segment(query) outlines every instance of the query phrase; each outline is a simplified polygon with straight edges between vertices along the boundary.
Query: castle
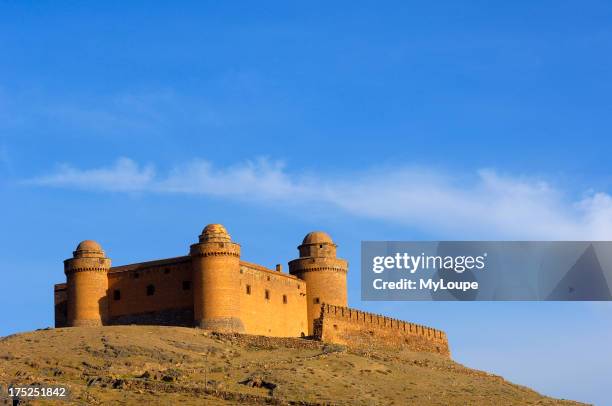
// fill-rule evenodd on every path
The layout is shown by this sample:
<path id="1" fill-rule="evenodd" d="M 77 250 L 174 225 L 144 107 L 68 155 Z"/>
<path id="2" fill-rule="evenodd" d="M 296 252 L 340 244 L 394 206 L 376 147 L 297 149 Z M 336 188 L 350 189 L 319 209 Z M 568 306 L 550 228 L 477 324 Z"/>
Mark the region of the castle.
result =
<path id="1" fill-rule="evenodd" d="M 73 257 L 64 261 L 66 283 L 55 284 L 55 327 L 92 326 L 127 324 L 194 326 L 215 331 L 284 337 L 309 336 L 330 342 L 368 346 L 378 341 L 419 351 L 427 351 L 449 356 L 448 342 L 444 332 L 415 324 L 348 308 L 347 297 L 347 280 L 348 262 L 336 256 L 337 247 L 328 234 L 318 231 L 307 234 L 298 248 L 300 257 L 289 262 L 289 273 L 283 273 L 281 265 L 277 265 L 275 270 L 242 260 L 240 245 L 234 242 L 221 224 L 210 224 L 204 228 L 197 243 L 190 246 L 190 255 L 114 267 L 99 244 L 90 240 L 82 241 L 73 253 Z"/>

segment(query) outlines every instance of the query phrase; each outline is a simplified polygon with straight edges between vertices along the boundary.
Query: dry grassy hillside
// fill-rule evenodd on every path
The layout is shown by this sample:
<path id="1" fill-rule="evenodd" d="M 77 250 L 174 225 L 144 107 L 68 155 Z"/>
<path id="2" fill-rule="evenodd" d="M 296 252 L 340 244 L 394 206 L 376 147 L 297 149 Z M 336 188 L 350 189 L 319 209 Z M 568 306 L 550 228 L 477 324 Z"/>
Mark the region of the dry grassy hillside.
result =
<path id="1" fill-rule="evenodd" d="M 135 326 L 48 329 L 6 337 L 0 340 L 0 383 L 4 388 L 11 383 L 61 384 L 70 387 L 72 404 L 281 404 L 310 405 L 319 404 L 386 405 L 427 404 L 539 405 L 578 404 L 544 397 L 527 388 L 512 384 L 497 376 L 466 368 L 452 361 L 430 354 L 377 350 L 366 353 L 334 345 L 302 339 L 279 339 L 255 336 L 225 335 L 187 328 Z"/>

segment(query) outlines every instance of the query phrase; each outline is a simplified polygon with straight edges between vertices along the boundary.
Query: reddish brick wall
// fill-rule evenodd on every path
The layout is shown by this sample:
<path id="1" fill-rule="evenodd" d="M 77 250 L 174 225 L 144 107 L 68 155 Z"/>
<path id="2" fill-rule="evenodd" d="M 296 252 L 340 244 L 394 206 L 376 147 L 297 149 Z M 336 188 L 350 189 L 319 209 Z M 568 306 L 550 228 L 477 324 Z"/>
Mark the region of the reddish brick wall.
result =
<path id="1" fill-rule="evenodd" d="M 383 346 L 395 348 L 404 348 L 414 351 L 435 353 L 450 357 L 450 353 L 446 334 L 439 330 L 391 318 L 344 307 L 325 304 L 321 309 L 321 317 L 315 321 L 315 337 L 321 340 L 365 349 Z"/>

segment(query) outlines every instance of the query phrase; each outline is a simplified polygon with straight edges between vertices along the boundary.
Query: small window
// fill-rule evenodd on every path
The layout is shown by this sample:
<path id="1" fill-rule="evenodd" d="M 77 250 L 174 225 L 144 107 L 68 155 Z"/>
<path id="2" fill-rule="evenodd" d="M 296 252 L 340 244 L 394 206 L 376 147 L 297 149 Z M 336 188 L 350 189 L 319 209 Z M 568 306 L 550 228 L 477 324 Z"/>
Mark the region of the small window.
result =
<path id="1" fill-rule="evenodd" d="M 287 295 L 283 295 L 283 303 L 286 304 L 287 304 Z"/>
<path id="2" fill-rule="evenodd" d="M 164 270 L 164 274 L 169 274 L 170 273 L 170 269 L 169 268 L 165 268 Z"/>
<path id="3" fill-rule="evenodd" d="M 270 299 L 270 291 L 266 289 L 265 292 L 265 299 L 268 300 Z"/>
<path id="4" fill-rule="evenodd" d="M 270 281 L 270 276 L 267 276 L 267 281 Z"/>
<path id="5" fill-rule="evenodd" d="M 320 304 L 320 298 L 316 297 L 318 298 L 314 298 L 313 302 L 315 303 L 313 304 Z"/>
<path id="6" fill-rule="evenodd" d="M 140 275 L 138 274 L 140 273 L 134 273 L 133 276 L 135 279 L 138 279 Z"/>
<path id="7" fill-rule="evenodd" d="M 297 289 L 301 289 L 301 288 L 300 284 L 297 284 Z"/>
<path id="8" fill-rule="evenodd" d="M 319 244 L 319 248 L 323 248 L 323 247 L 322 243 L 320 246 Z"/>
<path id="9" fill-rule="evenodd" d="M 146 288 L 146 294 L 147 296 L 151 296 L 154 295 L 155 291 L 155 286 L 153 285 L 148 285 Z"/>
<path id="10" fill-rule="evenodd" d="M 190 290 L 191 288 L 191 281 L 183 281 L 182 284 L 182 289 L 185 290 Z"/>
<path id="11" fill-rule="evenodd" d="M 247 284 L 246 287 L 246 294 L 250 295 L 251 293 L 251 286 Z"/>
<path id="12" fill-rule="evenodd" d="M 120 290 L 116 289 L 115 291 L 114 289 L 113 296 L 114 300 L 117 301 L 121 299 L 121 294 Z"/>

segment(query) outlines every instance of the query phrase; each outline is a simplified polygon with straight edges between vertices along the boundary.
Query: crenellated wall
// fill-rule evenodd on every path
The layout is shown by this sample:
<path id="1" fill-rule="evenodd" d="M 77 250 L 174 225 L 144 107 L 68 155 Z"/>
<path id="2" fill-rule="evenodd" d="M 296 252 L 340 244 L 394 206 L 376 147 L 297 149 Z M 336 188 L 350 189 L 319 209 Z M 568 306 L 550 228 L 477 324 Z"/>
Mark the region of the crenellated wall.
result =
<path id="1" fill-rule="evenodd" d="M 446 334 L 442 331 L 428 327 L 346 307 L 323 304 L 321 308 L 321 314 L 319 319 L 315 320 L 314 336 L 320 340 L 367 349 L 382 346 L 397 348 L 404 348 L 414 351 L 436 353 L 450 358 L 450 353 Z"/>

